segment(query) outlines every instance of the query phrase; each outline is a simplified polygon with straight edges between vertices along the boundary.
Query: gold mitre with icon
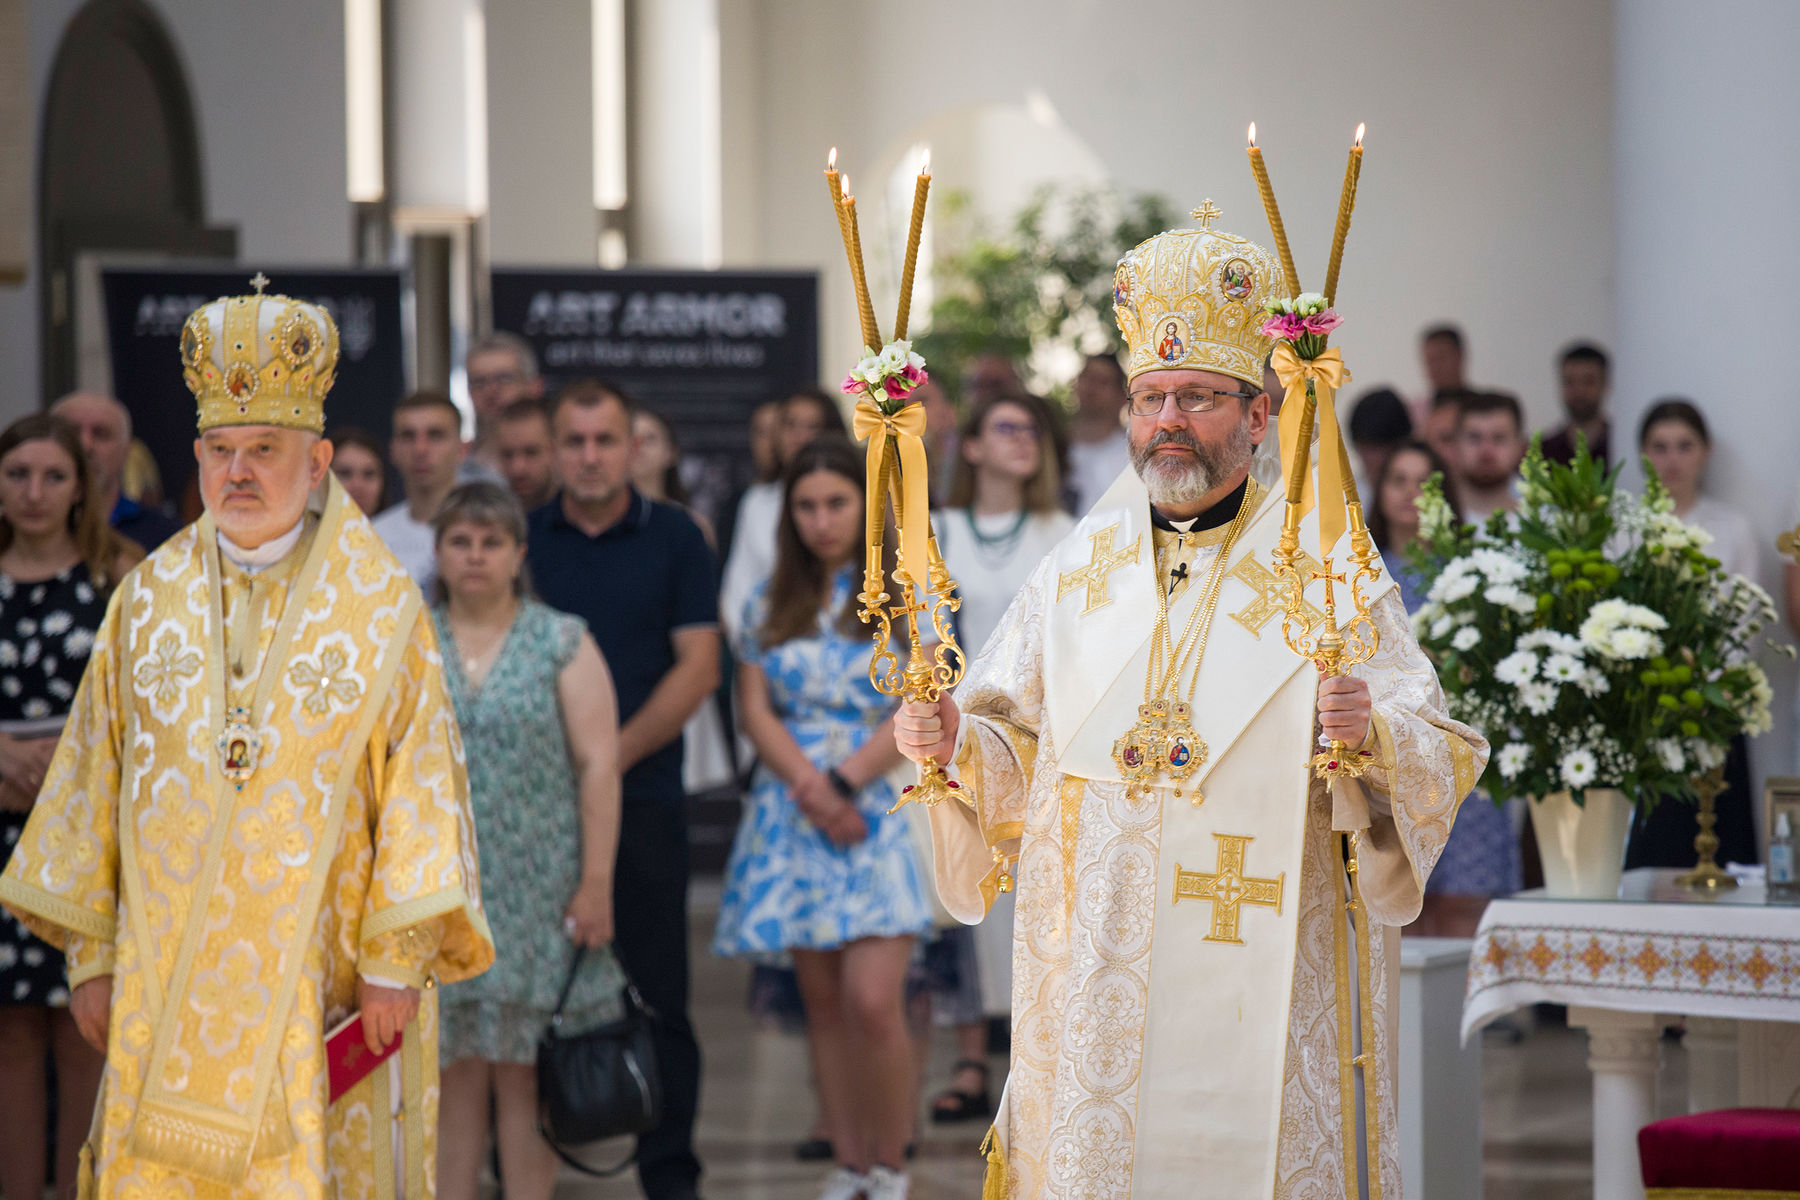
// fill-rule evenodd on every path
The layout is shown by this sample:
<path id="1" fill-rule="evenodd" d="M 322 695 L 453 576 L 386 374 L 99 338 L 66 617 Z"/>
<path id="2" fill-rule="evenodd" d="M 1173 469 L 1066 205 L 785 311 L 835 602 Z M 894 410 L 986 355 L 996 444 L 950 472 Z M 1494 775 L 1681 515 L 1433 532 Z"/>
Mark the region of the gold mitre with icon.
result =
<path id="1" fill-rule="evenodd" d="M 324 433 L 323 400 L 334 381 L 340 341 L 334 321 L 321 306 L 282 295 L 262 294 L 269 281 L 260 272 L 251 281 L 254 294 L 222 297 L 195 309 L 184 324 L 180 342 L 185 381 L 199 403 L 198 431 L 227 426 L 268 425 Z"/>
<path id="2" fill-rule="evenodd" d="M 1210 200 L 1192 214 L 1201 228 L 1165 231 L 1137 245 L 1118 262 L 1114 282 L 1115 317 L 1125 344 L 1125 368 L 1129 380 L 1151 370 L 1182 369 L 1222 373 L 1261 387 L 1265 360 L 1274 343 L 1259 331 L 1266 318 L 1264 303 L 1271 295 L 1285 294 L 1281 264 L 1272 252 L 1242 237 L 1210 228 L 1221 212 Z"/>

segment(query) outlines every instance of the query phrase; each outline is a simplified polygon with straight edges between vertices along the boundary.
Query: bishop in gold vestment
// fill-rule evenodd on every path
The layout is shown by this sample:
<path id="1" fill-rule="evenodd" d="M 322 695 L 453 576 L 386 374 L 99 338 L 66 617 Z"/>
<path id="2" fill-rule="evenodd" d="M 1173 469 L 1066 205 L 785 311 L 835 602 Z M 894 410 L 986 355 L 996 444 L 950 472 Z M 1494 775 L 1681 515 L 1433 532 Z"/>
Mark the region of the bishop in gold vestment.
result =
<path id="1" fill-rule="evenodd" d="M 1283 277 L 1273 255 L 1239 237 L 1206 229 L 1162 233 L 1121 261 L 1114 296 L 1128 349 L 1133 465 L 1032 575 L 949 703 L 908 705 L 897 723 L 903 751 L 949 757 L 966 802 L 939 802 L 930 814 L 940 895 L 960 920 L 980 921 L 998 889 L 1016 881 L 1012 1065 L 990 1144 L 987 1196 L 1096 1200 L 1400 1197 L 1392 1037 L 1397 930 L 1419 912 L 1425 881 L 1488 754 L 1483 739 L 1448 716 L 1433 669 L 1418 648 L 1389 573 L 1368 589 L 1381 649 L 1350 678 L 1326 679 L 1285 645 L 1280 626 L 1288 595 L 1269 565 L 1283 522 L 1283 500 L 1249 477 L 1253 443 L 1270 435 L 1259 308 Z M 1322 733 L 1348 738 L 1367 774 L 1328 788 L 1309 768 Z M 1349 928 L 1349 877 L 1338 831 L 1352 833 L 1369 929 Z M 1301 545 L 1318 545 L 1316 512 L 1303 525 Z"/>
<path id="2" fill-rule="evenodd" d="M 187 380 L 200 399 L 202 488 L 209 511 L 124 578 L 113 598 L 40 797 L 0 885 L 0 900 L 43 937 L 65 947 L 75 1000 L 111 978 L 107 1061 L 82 1180 L 84 1194 L 135 1200 L 431 1195 L 436 1092 L 434 984 L 477 974 L 491 962 L 459 736 L 419 591 L 328 471 L 320 405 L 336 362 L 336 331 L 322 309 L 261 293 L 209 303 L 190 318 L 182 339 Z M 361 991 L 366 1013 L 422 996 L 396 1059 L 329 1104 L 324 1035 L 355 1009 Z M 271 511 L 292 527 L 246 550 L 224 532 Z M 285 497 L 266 467 L 294 447 L 309 456 Z"/>

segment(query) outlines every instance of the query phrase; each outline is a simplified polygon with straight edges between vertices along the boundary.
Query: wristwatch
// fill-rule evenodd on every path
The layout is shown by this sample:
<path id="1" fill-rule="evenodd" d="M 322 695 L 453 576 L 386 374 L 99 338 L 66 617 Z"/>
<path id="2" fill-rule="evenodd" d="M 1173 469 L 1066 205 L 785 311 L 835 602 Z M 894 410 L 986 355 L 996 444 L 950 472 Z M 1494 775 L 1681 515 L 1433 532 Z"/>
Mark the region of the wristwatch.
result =
<path id="1" fill-rule="evenodd" d="M 826 776 L 828 781 L 836 792 L 845 800 L 852 800 L 856 794 L 857 790 L 836 768 L 827 769 Z"/>

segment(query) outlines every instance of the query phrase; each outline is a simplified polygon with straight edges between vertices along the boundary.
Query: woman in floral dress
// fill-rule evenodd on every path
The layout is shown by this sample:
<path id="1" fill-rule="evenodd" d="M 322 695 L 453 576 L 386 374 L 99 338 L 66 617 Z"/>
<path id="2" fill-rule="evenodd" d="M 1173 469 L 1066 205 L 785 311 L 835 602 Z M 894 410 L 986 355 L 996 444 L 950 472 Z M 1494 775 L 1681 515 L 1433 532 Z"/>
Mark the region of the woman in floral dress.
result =
<path id="1" fill-rule="evenodd" d="M 102 514 L 88 501 L 90 476 L 74 428 L 46 415 L 23 418 L 0 434 L 0 807 L 0 869 L 10 857 L 26 822 L 85 666 L 112 587 L 143 552 L 113 532 Z M 28 932 L 11 914 L 0 908 L 0 1100 L 0 1195 L 39 1198 L 45 1186 L 45 1135 L 48 1128 L 46 1058 L 54 1061 L 58 1083 L 56 1176 L 62 1190 L 73 1196 L 77 1152 L 86 1137 L 104 1056 L 82 1040 L 68 1009 L 69 987 L 62 954 Z"/>
<path id="2" fill-rule="evenodd" d="M 474 482 L 453 489 L 434 519 L 439 585 L 447 598 L 433 610 L 447 677 L 464 742 L 481 869 L 481 890 L 497 954 L 489 972 L 442 989 L 439 1041 L 442 1062 L 438 1186 L 440 1200 L 474 1200 L 487 1151 L 490 1104 L 507 1200 L 548 1200 L 555 1187 L 557 1160 L 536 1127 L 535 1048 L 569 972 L 576 944 L 587 948 L 564 1014 L 565 1030 L 573 1033 L 619 1017 L 623 976 L 612 955 L 612 876 L 619 824 L 616 708 L 611 676 L 582 620 L 556 612 L 526 595 L 526 516 L 511 492 L 491 482 Z"/>
<path id="3" fill-rule="evenodd" d="M 890 731 L 894 703 L 869 683 L 870 633 L 856 615 L 864 554 L 863 457 L 847 441 L 825 437 L 799 450 L 786 469 L 775 573 L 750 598 L 738 628 L 738 698 L 742 726 L 761 759 L 730 859 L 714 945 L 716 953 L 770 962 L 790 953 L 800 986 L 821 1109 L 838 1164 L 822 1195 L 827 1200 L 899 1200 L 907 1194 L 901 1158 L 912 1127 L 916 1085 L 903 1006 L 904 984 L 915 937 L 930 926 L 931 914 L 904 816 L 887 814 L 897 798 L 885 775 L 900 762 Z"/>

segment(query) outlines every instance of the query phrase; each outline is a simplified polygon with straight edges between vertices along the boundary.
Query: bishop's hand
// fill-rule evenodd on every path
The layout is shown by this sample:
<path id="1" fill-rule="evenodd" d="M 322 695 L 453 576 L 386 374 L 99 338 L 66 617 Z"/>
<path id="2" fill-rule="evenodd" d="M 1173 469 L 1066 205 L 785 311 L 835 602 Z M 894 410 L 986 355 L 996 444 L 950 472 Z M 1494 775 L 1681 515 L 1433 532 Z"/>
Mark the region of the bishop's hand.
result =
<path id="1" fill-rule="evenodd" d="M 935 757 L 939 763 L 947 763 L 952 756 L 960 723 L 960 713 L 953 699 L 945 694 L 938 702 L 906 701 L 895 717 L 895 735 L 897 746 L 904 757 L 916 763 L 928 757 Z"/>
<path id="2" fill-rule="evenodd" d="M 359 977 L 357 984 L 358 1006 L 361 1012 L 366 1047 L 373 1056 L 384 1052 L 388 1045 L 401 1035 L 406 1025 L 417 1015 L 420 1001 L 419 990 L 409 987 L 391 987 L 371 984 Z"/>
<path id="3" fill-rule="evenodd" d="M 84 1041 L 102 1054 L 106 1054 L 114 978 L 110 973 L 91 977 L 73 989 L 70 999 L 70 1012 Z"/>
<path id="4" fill-rule="evenodd" d="M 1360 747 L 1368 736 L 1372 709 L 1370 689 L 1364 680 L 1346 675 L 1322 677 L 1319 685 L 1317 707 L 1320 730 L 1325 737 L 1353 748 Z"/>

